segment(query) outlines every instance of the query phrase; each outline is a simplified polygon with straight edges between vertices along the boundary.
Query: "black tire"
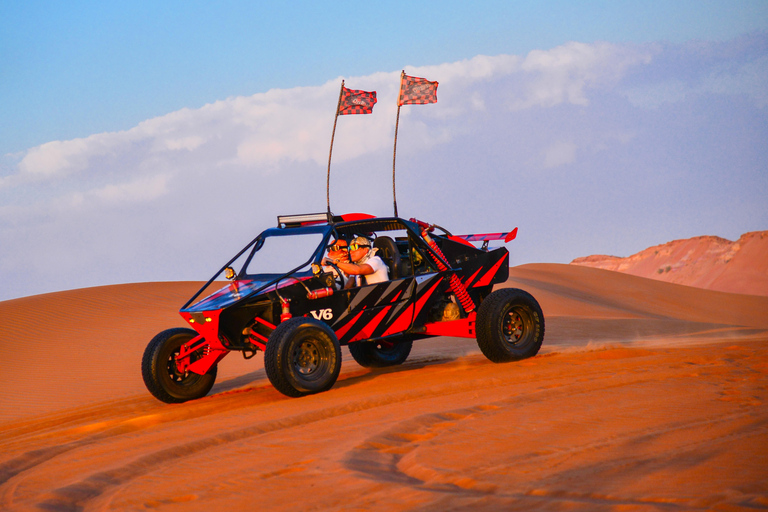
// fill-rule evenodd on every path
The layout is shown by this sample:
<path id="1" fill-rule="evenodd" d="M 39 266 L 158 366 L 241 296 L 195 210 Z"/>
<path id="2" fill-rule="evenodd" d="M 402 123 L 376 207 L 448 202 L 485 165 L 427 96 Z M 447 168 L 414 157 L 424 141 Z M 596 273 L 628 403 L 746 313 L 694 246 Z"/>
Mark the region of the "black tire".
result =
<path id="1" fill-rule="evenodd" d="M 409 355 L 412 347 L 412 340 L 403 340 L 395 342 L 391 347 L 387 347 L 382 344 L 375 342 L 354 342 L 349 344 L 348 348 L 355 361 L 361 366 L 366 367 L 385 367 L 398 365 L 403 363 Z"/>
<path id="2" fill-rule="evenodd" d="M 328 325 L 314 318 L 296 317 L 280 323 L 270 336 L 265 350 L 264 361 L 265 370 L 270 381 L 277 390 L 289 397 L 298 397 L 329 390 L 336 383 L 341 367 L 341 349 L 336 335 Z"/>
<path id="3" fill-rule="evenodd" d="M 217 365 L 213 366 L 205 375 L 200 375 L 190 372 L 180 373 L 175 363 L 175 355 L 179 353 L 181 346 L 199 335 L 196 331 L 186 328 L 173 328 L 161 332 L 152 339 L 145 350 L 142 360 L 142 375 L 146 386 L 150 393 L 158 399 L 166 403 L 180 403 L 203 397 L 210 391 L 215 381 L 217 372 Z M 191 360 L 194 361 L 204 356 L 202 348 L 191 355 Z"/>
<path id="4" fill-rule="evenodd" d="M 476 324 L 477 342 L 482 352 L 489 360 L 498 363 L 518 360 L 535 356 L 538 352 L 543 341 L 545 330 L 544 317 L 538 302 L 528 293 L 519 289 L 507 288 L 495 291 L 485 298 L 478 309 Z"/>

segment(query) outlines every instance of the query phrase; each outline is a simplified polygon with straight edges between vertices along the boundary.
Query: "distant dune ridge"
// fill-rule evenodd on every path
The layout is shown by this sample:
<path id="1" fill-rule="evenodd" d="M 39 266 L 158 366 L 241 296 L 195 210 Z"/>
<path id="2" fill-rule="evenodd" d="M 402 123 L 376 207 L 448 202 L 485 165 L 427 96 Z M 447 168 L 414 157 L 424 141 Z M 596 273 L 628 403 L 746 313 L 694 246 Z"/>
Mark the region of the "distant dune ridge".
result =
<path id="1" fill-rule="evenodd" d="M 743 234 L 736 242 L 714 236 L 703 236 L 673 241 L 646 249 L 628 257 L 620 257 L 604 255 L 593 255 L 574 259 L 570 264 L 615 271 L 652 279 L 724 292 L 768 296 L 768 231 L 756 231 Z"/>

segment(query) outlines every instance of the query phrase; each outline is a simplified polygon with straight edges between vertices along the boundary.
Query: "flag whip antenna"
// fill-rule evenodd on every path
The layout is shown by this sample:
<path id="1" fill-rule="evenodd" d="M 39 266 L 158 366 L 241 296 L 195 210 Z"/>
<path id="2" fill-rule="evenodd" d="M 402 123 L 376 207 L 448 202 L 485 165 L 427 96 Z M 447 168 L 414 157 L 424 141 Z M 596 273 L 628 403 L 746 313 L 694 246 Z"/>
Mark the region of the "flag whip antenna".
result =
<path id="1" fill-rule="evenodd" d="M 393 172 L 392 176 L 393 186 L 393 194 L 394 216 L 397 217 L 398 213 L 396 197 L 396 184 L 395 180 L 396 162 L 396 156 L 397 138 L 399 125 L 400 107 L 401 109 L 400 100 L 398 96 L 398 103 L 396 121 L 394 140 L 393 159 Z M 401 91 L 402 89 L 402 84 L 405 74 L 403 69 L 401 72 Z"/>
<path id="2" fill-rule="evenodd" d="M 330 203 L 330 173 L 332 152 L 335 135 L 335 132 L 341 104 L 345 81 L 342 79 L 339 95 L 333 128 L 329 154 L 327 174 L 327 185 L 326 189 L 327 193 L 327 210 L 328 214 L 331 214 Z"/>

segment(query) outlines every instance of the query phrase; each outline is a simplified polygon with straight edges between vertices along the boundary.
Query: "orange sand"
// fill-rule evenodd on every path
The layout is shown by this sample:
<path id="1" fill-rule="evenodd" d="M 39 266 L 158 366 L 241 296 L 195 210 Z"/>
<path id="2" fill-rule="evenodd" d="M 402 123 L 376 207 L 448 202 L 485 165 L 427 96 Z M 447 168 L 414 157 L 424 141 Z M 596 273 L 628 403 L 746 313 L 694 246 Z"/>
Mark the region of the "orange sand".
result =
<path id="1" fill-rule="evenodd" d="M 508 285 L 526 289 L 539 299 L 548 323 L 541 355 L 525 361 L 498 365 L 485 360 L 472 339 L 440 338 L 416 342 L 407 363 L 399 367 L 375 371 L 358 367 L 345 349 L 341 379 L 329 393 L 289 400 L 269 386 L 260 355 L 246 362 L 236 352 L 221 362 L 218 382 L 209 397 L 182 405 L 162 405 L 144 390 L 139 367 L 144 346 L 158 330 L 183 325 L 176 311 L 197 288 L 198 283 L 153 283 L 93 288 L 0 302 L 0 359 L 4 364 L 0 402 L 0 510 L 592 510 L 751 510 L 768 508 L 768 297 L 715 292 L 586 267 L 542 264 L 512 268 Z"/>

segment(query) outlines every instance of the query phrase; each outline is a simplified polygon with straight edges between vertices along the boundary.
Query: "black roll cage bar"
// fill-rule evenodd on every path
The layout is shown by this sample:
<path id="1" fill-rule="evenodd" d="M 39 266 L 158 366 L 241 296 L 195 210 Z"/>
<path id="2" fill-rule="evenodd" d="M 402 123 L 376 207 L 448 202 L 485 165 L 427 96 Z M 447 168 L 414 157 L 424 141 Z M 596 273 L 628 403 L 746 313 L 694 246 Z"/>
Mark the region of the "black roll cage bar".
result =
<path id="1" fill-rule="evenodd" d="M 308 265 L 319 261 L 327 246 L 330 236 L 340 234 L 350 236 L 356 234 L 398 230 L 404 229 L 416 238 L 423 240 L 420 233 L 418 224 L 398 217 L 386 217 L 321 224 L 314 223 L 310 225 L 270 228 L 263 231 L 224 265 L 182 306 L 181 310 L 188 308 L 222 273 L 247 251 L 253 247 L 252 251 L 244 263 L 241 272 L 247 267 L 254 255 L 259 249 L 265 238 L 272 236 L 288 236 L 300 234 L 323 233 L 323 239 L 307 261 L 287 272 L 271 280 L 256 290 L 247 295 L 251 296 L 257 294 L 268 287 L 276 284 L 280 281 L 291 276 Z M 428 244 L 424 243 L 424 247 L 435 257 L 446 265 L 447 269 L 452 271 L 452 266 Z M 449 235 L 448 231 L 438 226 L 435 226 Z M 236 273 L 235 279 L 240 278 L 240 273 Z"/>

